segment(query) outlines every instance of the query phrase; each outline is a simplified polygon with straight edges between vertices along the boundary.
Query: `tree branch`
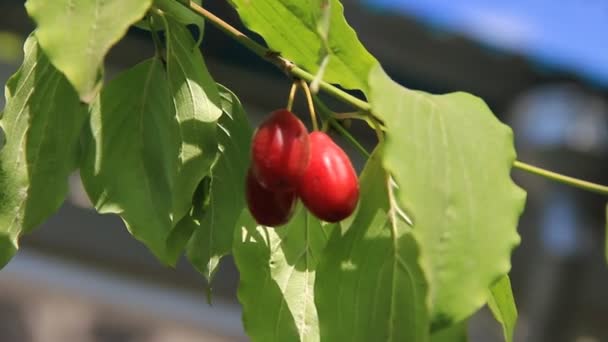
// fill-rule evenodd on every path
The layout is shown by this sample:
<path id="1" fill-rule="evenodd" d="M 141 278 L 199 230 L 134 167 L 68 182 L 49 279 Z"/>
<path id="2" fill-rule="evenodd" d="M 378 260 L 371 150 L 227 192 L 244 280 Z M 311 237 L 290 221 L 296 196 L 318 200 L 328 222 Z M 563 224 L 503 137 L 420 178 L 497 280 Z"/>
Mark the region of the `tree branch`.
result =
<path id="1" fill-rule="evenodd" d="M 551 171 L 516 160 L 513 165 L 513 167 L 557 182 L 592 192 L 604 195 L 608 195 L 608 186 L 601 185 L 572 177 L 561 174 Z"/>
<path id="2" fill-rule="evenodd" d="M 271 50 L 256 42 L 240 31 L 212 13 L 208 11 L 193 1 L 186 3 L 178 1 L 182 5 L 203 18 L 216 27 L 260 57 L 265 59 L 274 64 L 285 72 L 293 77 L 306 80 L 311 83 L 314 79 L 314 75 L 299 67 L 276 52 Z M 513 167 L 551 180 L 589 191 L 604 195 L 608 195 L 608 186 L 598 184 L 567 176 L 531 165 L 519 161 L 515 161 Z M 325 81 L 319 82 L 319 88 L 330 95 L 362 111 L 371 115 L 371 104 L 358 98 Z"/>
<path id="3" fill-rule="evenodd" d="M 188 5 L 179 2 L 192 11 L 197 14 L 260 57 L 265 59 L 274 64 L 286 73 L 296 78 L 304 79 L 309 82 L 314 81 L 314 75 L 302 69 L 276 52 L 269 49 L 256 42 L 240 31 L 193 1 L 190 1 Z M 365 112 L 370 112 L 371 106 L 366 102 L 324 81 L 319 81 L 319 88 L 344 102 L 349 104 L 358 109 Z"/>

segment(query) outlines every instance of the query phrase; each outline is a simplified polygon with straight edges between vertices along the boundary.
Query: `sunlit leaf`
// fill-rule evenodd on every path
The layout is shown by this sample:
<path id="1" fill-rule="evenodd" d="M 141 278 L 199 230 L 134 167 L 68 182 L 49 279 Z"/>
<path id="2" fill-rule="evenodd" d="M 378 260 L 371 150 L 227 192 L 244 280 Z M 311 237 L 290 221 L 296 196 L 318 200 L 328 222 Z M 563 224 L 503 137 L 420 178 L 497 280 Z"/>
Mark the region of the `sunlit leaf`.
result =
<path id="1" fill-rule="evenodd" d="M 396 215 L 391 215 L 389 200 L 387 176 L 380 162 L 380 155 L 376 151 L 368 162 L 361 177 L 361 202 L 355 217 L 349 227 L 333 231 L 317 270 L 317 281 L 315 287 L 315 298 L 319 314 L 322 341 L 428 341 L 429 327 L 428 311 L 426 305 L 426 296 L 427 288 L 423 274 L 418 263 L 418 248 L 409 228 L 403 220 Z"/>
<path id="2" fill-rule="evenodd" d="M 188 246 L 187 254 L 189 259 L 196 268 L 200 272 L 209 280 L 212 278 L 221 257 L 231 250 L 235 228 L 241 228 L 237 224 L 238 218 L 245 209 L 244 191 L 245 179 L 249 162 L 249 148 L 252 135 L 252 128 L 238 99 L 234 94 L 224 87 L 220 86 L 221 103 L 224 114 L 220 117 L 218 137 L 220 144 L 220 155 L 212 170 L 211 192 L 208 205 L 205 210 L 195 214 L 190 224 L 196 225 L 195 232 Z"/>
<path id="3" fill-rule="evenodd" d="M 166 26 L 167 56 L 167 75 L 179 125 L 181 141 L 179 155 L 178 172 L 173 191 L 173 206 L 172 221 L 177 222 L 190 210 L 194 192 L 201 180 L 210 173 L 211 166 L 217 157 L 218 145 L 216 127 L 216 122 L 222 113 L 219 93 L 216 85 L 208 71 L 199 49 L 189 31 L 181 24 L 171 17 L 167 16 L 162 18 Z M 176 245 L 172 243 L 168 245 L 169 251 L 177 260 L 190 236 L 184 236 L 179 239 L 171 239 L 170 242 L 184 242 Z M 177 233 L 189 232 L 186 230 L 177 230 Z"/>
<path id="4" fill-rule="evenodd" d="M 329 25 L 327 32 L 328 37 L 329 57 L 328 63 L 322 79 L 331 83 L 335 83 L 349 89 L 359 89 L 367 93 L 368 89 L 367 75 L 377 63 L 375 59 L 363 46 L 359 41 L 355 32 L 347 23 L 344 17 L 344 10 L 342 4 L 337 0 L 331 0 L 329 4 L 325 4 L 326 0 L 299 1 L 283 0 L 230 0 L 231 4 L 235 7 L 245 25 L 250 29 L 260 34 L 271 49 L 279 52 L 284 56 L 310 72 L 316 74 L 326 53 L 322 33 L 326 28 L 327 24 L 323 22 L 324 7 L 331 6 Z"/>
<path id="5" fill-rule="evenodd" d="M 233 252 L 240 275 L 238 297 L 243 309 L 243 320 L 247 334 L 254 341 L 272 342 L 307 341 L 319 341 L 318 320 L 314 297 L 315 269 L 327 240 L 332 225 L 322 226 L 320 222 L 301 207 L 288 224 L 279 228 L 256 227 L 247 212 L 241 227 L 236 232 Z"/>
<path id="6" fill-rule="evenodd" d="M 65 74 L 67 78 L 77 91 L 83 101 L 89 102 L 93 99 L 100 86 L 102 80 L 101 76 L 104 58 L 110 48 L 124 36 L 129 26 L 142 18 L 152 3 L 152 0 L 95 0 L 83 1 L 61 0 L 28 0 L 25 5 L 29 14 L 37 24 L 36 34 L 41 46 L 55 67 Z"/>
<path id="7" fill-rule="evenodd" d="M 401 208 L 414 222 L 413 231 L 420 248 L 420 260 L 430 286 L 429 300 L 433 331 L 465 319 L 487 302 L 488 288 L 500 277 L 509 272 L 511 251 L 521 241 L 516 229 L 525 201 L 525 192 L 515 185 L 509 175 L 515 156 L 511 129 L 496 118 L 482 100 L 466 93 L 454 93 L 446 95 L 433 95 L 403 88 L 389 78 L 380 67 L 370 74 L 371 102 L 373 112 L 386 123 L 386 148 L 383 158 L 383 165 L 394 177 L 399 189 L 397 195 Z"/>

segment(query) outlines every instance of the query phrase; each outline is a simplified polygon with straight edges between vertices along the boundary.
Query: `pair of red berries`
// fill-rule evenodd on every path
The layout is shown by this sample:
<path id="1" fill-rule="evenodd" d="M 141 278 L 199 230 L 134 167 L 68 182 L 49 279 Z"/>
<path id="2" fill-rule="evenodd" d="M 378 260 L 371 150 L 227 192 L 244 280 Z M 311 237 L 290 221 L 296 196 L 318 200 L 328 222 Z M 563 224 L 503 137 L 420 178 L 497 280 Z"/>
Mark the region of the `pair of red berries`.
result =
<path id="1" fill-rule="evenodd" d="M 269 117 L 257 130 L 253 138 L 251 151 L 252 157 L 252 165 L 249 170 L 246 182 L 246 198 L 250 212 L 259 224 L 269 226 L 278 226 L 287 223 L 293 214 L 297 199 L 300 198 L 308 210 L 321 220 L 332 222 L 337 222 L 351 215 L 357 205 L 359 194 L 359 187 L 356 173 L 347 155 L 326 133 L 315 131 L 309 134 L 303 123 L 292 113 L 284 108 L 271 113 Z"/>

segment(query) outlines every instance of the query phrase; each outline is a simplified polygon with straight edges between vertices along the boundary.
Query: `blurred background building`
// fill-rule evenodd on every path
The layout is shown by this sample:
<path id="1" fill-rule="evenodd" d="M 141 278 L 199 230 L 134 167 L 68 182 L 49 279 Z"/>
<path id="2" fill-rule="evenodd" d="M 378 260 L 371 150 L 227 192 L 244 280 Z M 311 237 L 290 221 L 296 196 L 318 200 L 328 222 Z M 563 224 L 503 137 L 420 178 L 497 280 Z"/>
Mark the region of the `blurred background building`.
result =
<path id="1" fill-rule="evenodd" d="M 498 116 L 513 127 L 520 160 L 607 185 L 608 176 L 608 2 L 603 0 L 503 0 L 343 0 L 348 20 L 356 29 L 360 38 L 396 80 L 409 87 L 437 93 L 464 90 L 483 97 Z M 206 304 L 207 283 L 184 261 L 174 270 L 161 267 L 144 247 L 130 237 L 117 217 L 97 215 L 90 207 L 76 174 L 71 179 L 70 196 L 59 212 L 35 232 L 24 238 L 20 252 L 0 274 L 0 342 L 82 342 L 245 341 L 236 294 L 238 275 L 229 257 L 225 260 L 213 286 L 213 307 Z M 514 171 L 514 179 L 528 191 L 528 204 L 519 227 L 522 243 L 513 256 L 512 280 L 520 316 L 515 340 L 537 342 L 608 342 L 608 272 L 603 255 L 605 198 Z M 238 94 L 254 122 L 268 112 L 284 105 L 289 83 L 277 70 L 226 38 L 214 28 L 208 27 L 202 48 L 213 76 Z M 1 0 L 0 5 L 0 84 L 4 84 L 21 62 L 21 44 L 33 27 L 20 0 Z M 145 32 L 134 30 L 110 54 L 106 62 L 110 75 L 152 54 L 152 45 Z M 470 339 L 474 342 L 502 341 L 501 331 L 485 308 L 470 321 Z M 238 25 L 236 15 L 224 1 L 209 1 L 206 8 Z M 374 138 L 365 128 L 356 124 L 351 128 L 371 146 Z"/>

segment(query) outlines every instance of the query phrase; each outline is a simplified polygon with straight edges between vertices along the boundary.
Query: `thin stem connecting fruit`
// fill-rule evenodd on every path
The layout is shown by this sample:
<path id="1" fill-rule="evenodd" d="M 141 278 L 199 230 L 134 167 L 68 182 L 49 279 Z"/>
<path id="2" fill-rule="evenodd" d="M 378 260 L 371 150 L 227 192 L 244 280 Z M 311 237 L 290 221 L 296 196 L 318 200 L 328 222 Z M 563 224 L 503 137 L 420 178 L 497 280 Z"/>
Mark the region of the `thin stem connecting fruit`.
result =
<path id="1" fill-rule="evenodd" d="M 315 109 L 313 101 L 311 92 L 308 85 L 305 81 L 300 79 L 300 83 L 305 92 L 308 106 L 313 128 L 313 130 L 317 131 L 318 129 L 318 123 Z"/>
<path id="2" fill-rule="evenodd" d="M 193 1 L 186 2 L 176 1 L 198 15 L 202 17 L 212 24 L 260 57 L 265 59 L 274 64 L 285 72 L 296 78 L 302 79 L 310 82 L 314 80 L 315 76 L 307 71 L 299 67 L 276 52 L 271 50 L 256 42 L 243 33 L 212 13 L 208 11 Z M 604 195 L 608 195 L 608 186 L 601 185 L 570 177 L 530 165 L 516 160 L 512 166 L 533 174 L 541 176 L 545 178 Z M 371 110 L 371 105 L 367 102 L 356 97 L 325 81 L 319 81 L 319 88 L 335 98 L 352 106 L 373 117 Z"/>
<path id="3" fill-rule="evenodd" d="M 291 87 L 288 99 L 287 107 L 285 108 L 289 111 L 292 111 L 292 109 L 295 97 L 296 92 L 298 88 L 298 82 L 293 82 Z"/>

